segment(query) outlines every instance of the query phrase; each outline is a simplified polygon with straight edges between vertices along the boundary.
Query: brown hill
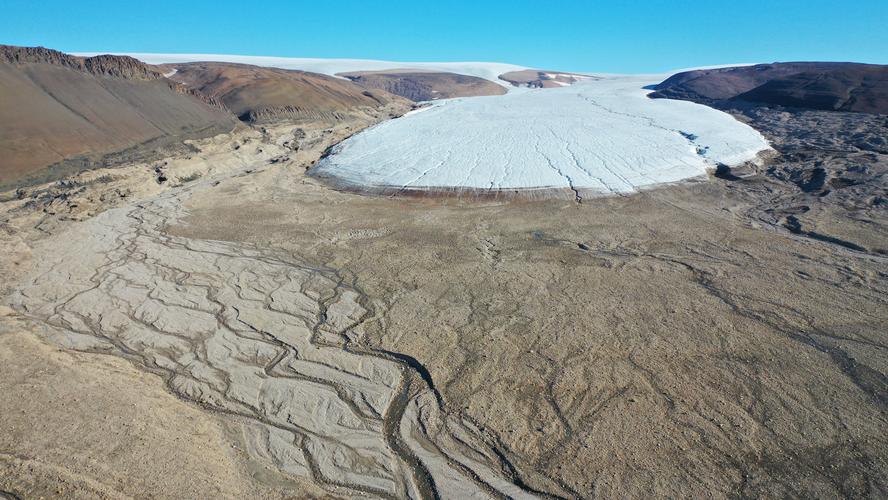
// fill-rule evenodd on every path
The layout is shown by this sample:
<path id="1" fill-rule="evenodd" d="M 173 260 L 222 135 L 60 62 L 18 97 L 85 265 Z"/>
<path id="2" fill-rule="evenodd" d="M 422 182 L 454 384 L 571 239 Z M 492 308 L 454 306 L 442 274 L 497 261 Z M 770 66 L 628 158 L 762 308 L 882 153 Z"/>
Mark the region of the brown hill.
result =
<path id="1" fill-rule="evenodd" d="M 65 163 L 77 158 L 80 164 L 98 159 L 104 155 L 147 144 L 160 147 L 165 141 L 177 142 L 184 138 L 210 135 L 231 129 L 236 123 L 226 112 L 185 88 L 164 78 L 157 70 L 132 58 L 108 55 L 86 58 L 75 57 L 51 49 L 0 46 L 0 138 L 0 186 L 53 177 L 45 168 L 51 165 L 61 175 L 66 169 Z"/>
<path id="2" fill-rule="evenodd" d="M 657 86 L 651 97 L 680 99 L 706 103 L 730 100 L 739 100 L 758 103 L 814 109 L 847 111 L 886 114 L 888 110 L 888 66 L 852 63 L 814 62 L 794 62 L 692 71 L 680 73 L 672 76 Z"/>
<path id="3" fill-rule="evenodd" d="M 496 95 L 506 94 L 506 89 L 502 86 L 490 81 L 477 77 L 445 72 L 422 71 L 406 69 L 404 70 L 393 70 L 341 73 L 337 75 L 346 78 L 365 88 L 385 90 L 390 93 L 401 96 L 416 102 L 421 101 L 462 97 Z"/>
<path id="4" fill-rule="evenodd" d="M 219 100 L 242 121 L 251 122 L 284 119 L 328 119 L 339 120 L 356 113 L 368 112 L 373 113 L 381 106 L 401 101 L 401 98 L 379 90 L 367 90 L 347 80 L 307 72 L 229 63 L 207 62 L 168 65 L 177 71 L 171 78 L 208 96 Z"/>
<path id="5" fill-rule="evenodd" d="M 805 72 L 770 81 L 736 97 L 736 99 L 784 106 L 881 114 L 888 114 L 888 66 L 867 66 L 859 68 L 846 68 L 818 73 Z"/>

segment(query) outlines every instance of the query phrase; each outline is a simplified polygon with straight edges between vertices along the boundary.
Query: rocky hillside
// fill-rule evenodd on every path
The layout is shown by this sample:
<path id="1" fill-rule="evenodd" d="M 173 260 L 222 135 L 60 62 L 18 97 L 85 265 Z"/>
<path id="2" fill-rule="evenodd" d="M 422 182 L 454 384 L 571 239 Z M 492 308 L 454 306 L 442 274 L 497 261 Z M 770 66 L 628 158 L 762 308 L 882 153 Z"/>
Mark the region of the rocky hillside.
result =
<path id="1" fill-rule="evenodd" d="M 0 45 L 0 62 L 20 66 L 32 64 L 47 64 L 64 67 L 98 76 L 135 80 L 156 80 L 164 77 L 161 73 L 148 65 L 129 56 L 102 55 L 86 58 L 74 56 L 55 50 L 42 47 L 21 47 Z"/>
<path id="2" fill-rule="evenodd" d="M 149 149 L 162 149 L 172 144 L 181 144 L 182 139 L 202 137 L 230 130 L 237 123 L 224 109 L 190 90 L 166 79 L 158 70 L 133 58 L 107 55 L 83 58 L 44 48 L 0 46 L 0 128 L 0 187 L 22 182 L 44 180 L 106 161 L 106 155 L 128 151 L 124 156 L 133 157 Z"/>
<path id="3" fill-rule="evenodd" d="M 796 108 L 884 114 L 888 114 L 888 66 L 852 63 L 812 62 L 782 63 L 692 71 L 675 74 L 657 86 L 651 97 L 681 99 L 710 104 L 731 100 Z"/>
<path id="4" fill-rule="evenodd" d="M 310 73 L 223 63 L 199 63 L 165 66 L 151 66 L 131 57 L 108 55 L 80 57 L 41 47 L 19 47 L 0 45 L 0 189 L 59 178 L 82 169 L 168 154 L 171 149 L 184 147 L 183 140 L 205 137 L 228 131 L 244 122 L 252 123 L 279 120 L 339 121 L 360 115 L 374 117 L 399 114 L 411 108 L 411 102 L 382 90 L 366 89 L 344 79 Z"/>
<path id="5" fill-rule="evenodd" d="M 338 75 L 346 78 L 365 88 L 372 89 L 380 89 L 395 95 L 401 96 L 415 102 L 461 97 L 495 95 L 501 95 L 506 93 L 506 89 L 502 86 L 487 80 L 478 77 L 442 72 L 428 72 L 412 70 L 392 70 L 387 71 L 342 73 Z"/>
<path id="6" fill-rule="evenodd" d="M 401 98 L 381 90 L 368 90 L 346 80 L 313 73 L 229 63 L 199 62 L 168 66 L 177 71 L 171 78 L 184 85 L 223 104 L 242 121 L 251 123 L 279 120 L 341 120 L 358 113 L 378 113 L 382 107 L 392 105 L 406 108 L 410 105 Z"/>

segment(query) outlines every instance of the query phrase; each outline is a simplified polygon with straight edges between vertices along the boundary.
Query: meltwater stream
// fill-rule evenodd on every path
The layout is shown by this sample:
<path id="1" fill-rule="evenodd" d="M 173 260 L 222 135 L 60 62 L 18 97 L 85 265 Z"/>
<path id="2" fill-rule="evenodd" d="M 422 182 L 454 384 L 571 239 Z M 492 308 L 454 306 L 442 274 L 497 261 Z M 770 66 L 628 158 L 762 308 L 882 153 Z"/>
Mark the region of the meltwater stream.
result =
<path id="1" fill-rule="evenodd" d="M 211 180 L 172 190 L 145 202 L 105 212 L 63 234 L 64 241 L 48 241 L 42 248 L 40 269 L 14 299 L 16 309 L 45 326 L 49 339 L 71 349 L 120 355 L 165 378 L 170 391 L 209 410 L 238 417 L 244 425 L 250 452 L 257 459 L 272 463 L 286 474 L 307 478 L 334 493 L 389 498 L 469 498 L 524 497 L 531 496 L 502 475 L 492 453 L 469 426 L 444 416 L 428 375 L 417 361 L 398 354 L 374 350 L 359 343 L 362 323 L 375 314 L 372 301 L 332 269 L 308 266 L 288 256 L 242 244 L 177 237 L 164 234 L 164 228 L 184 216 L 183 205 L 193 191 L 207 186 Z M 459 446 L 454 445 L 453 433 L 459 434 Z"/>

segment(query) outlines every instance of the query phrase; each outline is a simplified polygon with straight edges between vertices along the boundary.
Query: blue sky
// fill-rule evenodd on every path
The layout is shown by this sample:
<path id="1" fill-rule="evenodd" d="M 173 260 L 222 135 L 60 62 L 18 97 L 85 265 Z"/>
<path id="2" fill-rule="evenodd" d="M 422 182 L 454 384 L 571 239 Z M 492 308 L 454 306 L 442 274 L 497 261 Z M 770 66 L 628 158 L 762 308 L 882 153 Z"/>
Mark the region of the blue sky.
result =
<path id="1" fill-rule="evenodd" d="M 314 57 L 370 58 L 403 61 L 497 61 L 558 70 L 616 72 L 654 72 L 701 65 L 798 60 L 841 60 L 888 64 L 888 0 L 825 1 L 821 0 L 659 0 L 559 1 L 555 0 L 465 1 L 287 1 L 112 1 L 0 0 L 0 44 L 41 45 L 66 51 L 171 52 Z"/>

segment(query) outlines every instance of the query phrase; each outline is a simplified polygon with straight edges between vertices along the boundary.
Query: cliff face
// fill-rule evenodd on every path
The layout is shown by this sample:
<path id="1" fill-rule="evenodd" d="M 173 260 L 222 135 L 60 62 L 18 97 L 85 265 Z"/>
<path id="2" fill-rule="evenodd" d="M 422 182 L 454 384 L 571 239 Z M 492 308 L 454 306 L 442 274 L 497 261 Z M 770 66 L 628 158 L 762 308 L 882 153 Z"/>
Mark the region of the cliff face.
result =
<path id="1" fill-rule="evenodd" d="M 164 77 L 161 73 L 143 62 L 128 56 L 102 55 L 86 58 L 74 56 L 58 51 L 41 47 L 20 47 L 4 45 L 0 45 L 0 63 L 6 63 L 15 65 L 38 64 L 46 64 L 64 67 L 98 76 L 135 80 L 156 80 Z"/>
<path id="2" fill-rule="evenodd" d="M 766 64 L 741 67 L 689 71 L 674 75 L 658 85 L 650 97 L 688 100 L 708 104 L 733 100 L 772 105 L 812 109 L 888 114 L 888 66 L 852 63 L 816 62 Z"/>

